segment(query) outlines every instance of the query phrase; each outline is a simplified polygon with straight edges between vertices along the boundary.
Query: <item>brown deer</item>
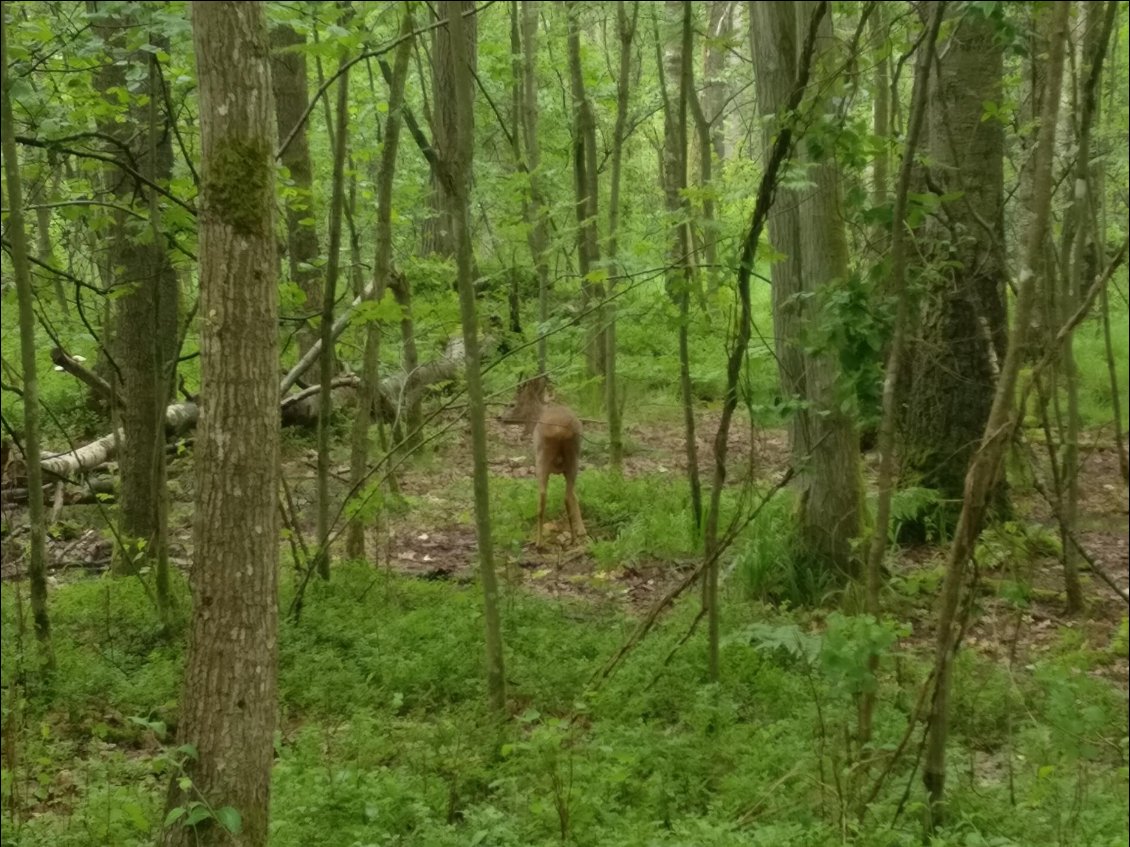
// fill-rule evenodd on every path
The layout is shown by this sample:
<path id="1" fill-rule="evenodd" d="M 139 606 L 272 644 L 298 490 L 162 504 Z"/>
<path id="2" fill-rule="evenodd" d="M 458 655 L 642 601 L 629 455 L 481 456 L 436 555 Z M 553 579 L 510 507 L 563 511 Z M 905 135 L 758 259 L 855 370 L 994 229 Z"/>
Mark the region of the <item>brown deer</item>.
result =
<path id="1" fill-rule="evenodd" d="M 547 487 L 550 474 L 563 474 L 566 483 L 565 502 L 573 541 L 587 537 L 574 489 L 578 471 L 582 437 L 582 429 L 580 421 L 573 411 L 566 406 L 546 402 L 548 380 L 545 375 L 538 375 L 519 384 L 515 404 L 500 416 L 503 423 L 524 424 L 527 435 L 532 432 L 539 489 L 539 499 L 536 547 L 541 550 Z"/>

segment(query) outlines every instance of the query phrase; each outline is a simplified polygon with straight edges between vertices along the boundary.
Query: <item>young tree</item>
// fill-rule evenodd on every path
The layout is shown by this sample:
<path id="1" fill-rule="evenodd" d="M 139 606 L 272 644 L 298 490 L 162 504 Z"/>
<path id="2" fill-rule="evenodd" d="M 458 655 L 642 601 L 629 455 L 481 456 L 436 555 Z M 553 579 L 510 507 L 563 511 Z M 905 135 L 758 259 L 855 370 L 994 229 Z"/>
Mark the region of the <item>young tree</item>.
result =
<path id="1" fill-rule="evenodd" d="M 1092 134 L 1096 116 L 1103 61 L 1117 11 L 1116 3 L 1085 5 L 1085 24 L 1078 84 L 1078 119 L 1076 129 L 1077 150 L 1074 171 L 1074 190 L 1064 220 L 1062 240 L 1059 250 L 1062 284 L 1058 293 L 1057 325 L 1068 325 L 1097 269 L 1099 250 L 1092 196 L 1095 165 L 1092 161 Z M 1066 413 L 1063 417 L 1063 447 L 1059 471 L 1055 476 L 1059 483 L 1057 491 L 1067 612 L 1071 614 L 1082 612 L 1084 603 L 1079 568 L 1079 554 L 1071 539 L 1077 530 L 1079 499 L 1079 444 L 1082 427 L 1079 403 L 1080 375 L 1075 352 L 1075 330 L 1069 329 L 1062 343 L 1060 368 L 1066 393 Z"/>
<path id="2" fill-rule="evenodd" d="M 458 290 L 465 351 L 465 368 L 472 441 L 475 510 L 480 572 L 484 595 L 484 615 L 488 690 L 492 707 L 497 715 L 502 716 L 507 708 L 501 632 L 491 530 L 484 400 L 481 381 L 479 343 L 472 273 L 473 260 L 469 216 L 469 194 L 473 149 L 473 116 L 470 83 L 471 52 L 461 0 L 444 0 L 437 4 L 438 19 L 443 25 L 436 29 L 435 49 L 436 79 L 446 81 L 446 87 L 437 89 L 434 103 L 439 173 L 445 196 L 452 198 L 452 221 L 454 228 Z"/>
<path id="3" fill-rule="evenodd" d="M 910 316 L 910 297 L 907 284 L 908 239 L 906 229 L 906 214 L 916 154 L 925 116 L 929 78 L 934 62 L 936 41 L 946 3 L 934 3 L 924 43 L 919 46 L 906 139 L 895 193 L 890 236 L 890 294 L 896 301 L 896 313 L 886 365 L 881 402 L 881 418 L 877 435 L 879 459 L 876 514 L 868 547 L 865 577 L 866 592 L 865 609 L 877 620 L 880 615 L 880 599 L 881 571 L 886 551 L 895 478 L 895 438 L 897 407 L 898 371 L 905 352 Z M 867 690 L 859 700 L 857 739 L 862 746 L 870 742 L 876 693 Z M 874 674 L 878 668 L 878 655 L 870 657 L 870 670 Z"/>
<path id="4" fill-rule="evenodd" d="M 373 301 L 380 302 L 391 274 L 392 260 L 392 188 L 398 152 L 405 84 L 413 42 L 411 35 L 414 24 L 411 4 L 404 4 L 400 35 L 402 39 L 396 51 L 388 101 L 389 106 L 377 178 L 376 250 L 374 268 Z M 369 432 L 373 409 L 379 398 L 380 325 L 376 320 L 366 326 L 362 384 L 353 425 L 351 460 L 351 482 L 355 490 L 360 486 L 366 473 L 370 445 Z M 346 548 L 352 558 L 364 557 L 364 522 L 357 517 L 350 522 Z"/>
<path id="5" fill-rule="evenodd" d="M 180 773 L 173 776 L 168 799 L 169 813 L 203 799 L 216 816 L 193 827 L 171 824 L 163 834 L 166 847 L 230 841 L 243 847 L 259 847 L 267 844 L 270 782 L 276 712 L 279 442 L 278 307 L 275 219 L 274 107 L 270 80 L 268 33 L 261 2 L 193 2 L 191 9 L 200 103 L 202 193 L 199 201 L 201 352 L 201 411 L 196 437 L 196 509 L 194 525 L 194 562 L 190 577 L 194 606 L 178 730 L 180 741 L 196 748 L 183 770 L 191 785 L 185 790 Z"/>
<path id="6" fill-rule="evenodd" d="M 692 384 L 691 380 L 689 343 L 690 297 L 693 284 L 693 265 L 690 214 L 685 195 L 688 184 L 688 102 L 693 93 L 690 89 L 690 68 L 693 33 L 690 28 L 689 10 L 681 0 L 666 0 L 664 7 L 667 38 L 656 31 L 657 67 L 664 110 L 664 142 L 662 152 L 662 179 L 669 222 L 667 288 L 679 311 L 678 340 L 679 379 L 684 423 L 684 437 L 693 526 L 696 533 L 700 530 L 703 514 Z"/>
<path id="7" fill-rule="evenodd" d="M 320 336 L 322 354 L 319 358 L 321 390 L 319 394 L 318 431 L 318 502 L 317 523 L 318 543 L 317 566 L 319 576 L 324 580 L 329 580 L 331 559 L 330 540 L 330 510 L 329 477 L 332 404 L 332 385 L 334 366 L 333 346 L 334 342 L 333 329 L 337 282 L 339 273 L 345 188 L 344 179 L 349 115 L 348 68 L 344 54 L 337 84 L 337 95 L 333 136 L 334 149 L 332 179 L 328 255 L 321 313 Z"/>
<path id="8" fill-rule="evenodd" d="M 623 0 L 616 0 L 617 32 L 619 44 L 619 71 L 617 79 L 616 116 L 612 138 L 608 241 L 608 261 L 614 275 L 623 271 L 619 261 L 619 242 L 621 210 L 621 187 L 631 82 L 632 44 L 636 32 L 639 10 L 638 2 L 632 2 L 630 19 Z M 617 308 L 615 302 L 610 302 L 605 308 L 607 318 L 606 337 L 606 366 L 605 393 L 609 430 L 609 463 L 615 473 L 621 473 L 623 447 L 622 424 L 617 388 L 616 373 L 617 346 L 616 335 Z M 615 281 L 609 280 L 609 295 L 615 290 Z"/>
<path id="9" fill-rule="evenodd" d="M 7 231 L 11 244 L 12 267 L 17 289 L 21 359 L 23 374 L 23 413 L 24 417 L 23 450 L 27 471 L 30 540 L 27 570 L 31 589 L 31 603 L 35 630 L 47 665 L 53 668 L 54 662 L 48 613 L 45 556 L 46 523 L 41 493 L 43 484 L 40 463 L 39 397 L 37 373 L 34 305 L 20 172 L 15 140 L 15 129 L 11 99 L 11 82 L 8 70 L 7 28 L 8 2 L 0 5 L 0 45 L 3 55 L 0 61 L 0 91 L 2 95 L 1 133 L 7 199 L 9 210 Z"/>

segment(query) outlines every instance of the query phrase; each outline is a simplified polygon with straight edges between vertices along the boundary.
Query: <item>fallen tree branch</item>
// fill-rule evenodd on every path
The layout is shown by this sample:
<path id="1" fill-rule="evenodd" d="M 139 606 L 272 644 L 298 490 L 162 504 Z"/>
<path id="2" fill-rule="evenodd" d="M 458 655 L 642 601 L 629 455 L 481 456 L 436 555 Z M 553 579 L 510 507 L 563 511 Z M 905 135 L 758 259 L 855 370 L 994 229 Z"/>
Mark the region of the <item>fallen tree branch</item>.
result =
<path id="1" fill-rule="evenodd" d="M 381 383 L 381 412 L 394 414 L 404 396 L 427 386 L 455 378 L 458 374 L 463 356 L 462 339 L 452 339 L 440 357 L 418 368 L 410 374 L 394 374 Z M 93 469 L 111 460 L 117 453 L 124 439 L 123 433 L 119 430 L 73 450 L 49 455 L 42 460 L 41 466 L 45 472 L 55 477 L 70 478 Z M 293 426 L 310 424 L 316 417 L 316 413 L 310 409 L 311 399 L 320 394 L 321 386 L 311 386 L 298 393 L 284 398 L 279 405 L 284 425 Z M 166 409 L 166 432 L 171 435 L 179 435 L 196 425 L 199 415 L 199 407 L 195 402 L 169 405 Z M 351 388 L 356 384 L 357 376 L 345 375 L 332 382 L 333 388 Z M 284 385 L 297 372 L 295 368 L 283 380 Z"/>
<path id="2" fill-rule="evenodd" d="M 120 400 L 115 396 L 116 392 L 109 382 L 91 370 L 85 367 L 75 358 L 70 356 L 61 347 L 54 347 L 51 352 L 51 358 L 53 363 L 64 371 L 73 375 L 96 392 L 108 402 L 120 406 Z"/>

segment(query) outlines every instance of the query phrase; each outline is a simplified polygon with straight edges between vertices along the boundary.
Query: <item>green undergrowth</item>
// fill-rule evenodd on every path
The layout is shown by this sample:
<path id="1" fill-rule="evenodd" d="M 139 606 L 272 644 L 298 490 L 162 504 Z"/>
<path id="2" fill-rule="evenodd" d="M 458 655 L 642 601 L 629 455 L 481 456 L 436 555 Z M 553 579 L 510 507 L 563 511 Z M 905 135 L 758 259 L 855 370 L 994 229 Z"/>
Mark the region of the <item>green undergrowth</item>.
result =
<path id="1" fill-rule="evenodd" d="M 856 695 L 871 684 L 865 662 L 873 651 L 885 656 L 875 742 L 886 751 L 897 745 L 925 674 L 925 657 L 914 655 L 905 629 L 864 618 L 778 611 L 741 600 L 735 582 L 727 582 L 721 684 L 707 685 L 702 633 L 675 649 L 693 623 L 698 603 L 689 597 L 599 686 L 591 681 L 636 624 L 618 611 L 504 591 L 503 616 L 512 721 L 497 726 L 485 708 L 480 597 L 477 586 L 397 578 L 360 565 L 340 564 L 330 584 L 312 583 L 301 623 L 284 622 L 280 635 L 280 717 L 272 803 L 272 845 L 745 845 L 920 844 L 921 793 L 908 755 L 896 766 L 861 829 L 849 808 L 876 775 L 860 778 L 849 741 Z M 35 667 L 30 641 L 20 633 L 15 590 L 4 587 L 3 627 L 5 845 L 150 844 L 159 826 L 175 729 L 184 631 L 169 643 L 161 637 L 141 583 L 106 577 L 65 584 L 51 593 L 58 667 L 50 678 Z M 933 843 L 940 845 L 1126 844 L 1126 697 L 1091 671 L 1086 652 L 1066 647 L 1041 663 L 1009 670 L 963 651 L 957 664 L 950 764 L 951 827 Z M 283 605 L 290 599 L 290 578 L 284 576 Z M 909 801 L 896 818 L 900 799 L 909 785 Z M 22 814 L 10 817 L 12 791 Z"/>

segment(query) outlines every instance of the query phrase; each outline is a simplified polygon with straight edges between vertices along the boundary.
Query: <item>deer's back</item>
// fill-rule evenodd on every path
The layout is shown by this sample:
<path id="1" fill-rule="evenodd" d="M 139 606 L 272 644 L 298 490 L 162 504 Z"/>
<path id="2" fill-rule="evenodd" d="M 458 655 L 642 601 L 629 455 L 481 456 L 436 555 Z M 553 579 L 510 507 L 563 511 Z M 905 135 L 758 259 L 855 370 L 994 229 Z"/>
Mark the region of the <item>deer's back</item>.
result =
<path id="1" fill-rule="evenodd" d="M 575 469 L 579 457 L 582 434 L 581 422 L 569 407 L 557 405 L 547 405 L 542 408 L 533 431 L 534 448 L 539 462 L 548 461 L 550 473 L 564 473 L 571 468 Z"/>

